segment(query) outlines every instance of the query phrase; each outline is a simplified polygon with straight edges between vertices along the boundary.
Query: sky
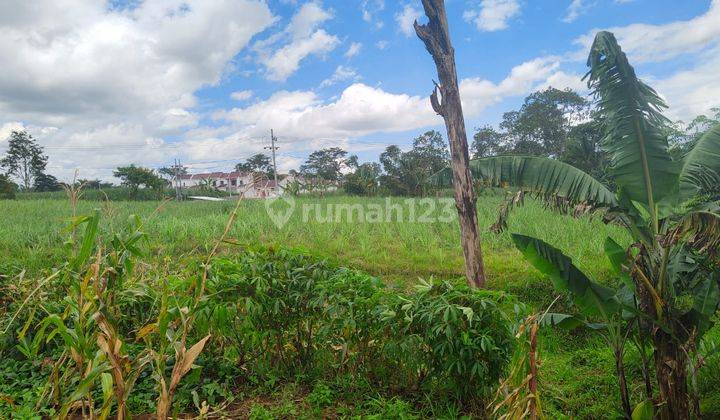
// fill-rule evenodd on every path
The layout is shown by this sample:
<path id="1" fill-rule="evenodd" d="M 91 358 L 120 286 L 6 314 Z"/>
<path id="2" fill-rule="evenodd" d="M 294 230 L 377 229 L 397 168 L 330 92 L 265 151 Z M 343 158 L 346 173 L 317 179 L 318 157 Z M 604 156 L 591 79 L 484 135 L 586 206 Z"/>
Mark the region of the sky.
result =
<path id="1" fill-rule="evenodd" d="M 278 164 L 280 172 L 299 167 L 311 151 L 338 146 L 366 161 L 373 160 L 391 143 L 407 148 L 415 136 L 434 128 L 444 133 L 442 121 L 431 109 L 428 98 L 437 70 L 420 40 L 414 34 L 412 23 L 425 21 L 420 0 L 3 0 L 0 4 L 0 152 L 5 152 L 10 131 L 24 128 L 39 140 L 49 158 L 47 172 L 67 182 L 78 169 L 80 178 L 111 180 L 113 168 L 131 163 L 157 169 L 178 159 L 193 172 L 228 170 L 254 153 L 266 152 L 272 128 L 278 139 Z M 657 89 L 670 105 L 667 116 L 686 122 L 720 104 L 720 0 L 445 0 L 454 46 L 466 123 L 470 136 L 478 126 L 499 124 L 503 112 L 518 108 L 526 95 L 545 87 L 571 88 L 588 95 L 584 81 L 587 54 L 595 32 L 605 29 L 614 32 L 640 77 Z"/>

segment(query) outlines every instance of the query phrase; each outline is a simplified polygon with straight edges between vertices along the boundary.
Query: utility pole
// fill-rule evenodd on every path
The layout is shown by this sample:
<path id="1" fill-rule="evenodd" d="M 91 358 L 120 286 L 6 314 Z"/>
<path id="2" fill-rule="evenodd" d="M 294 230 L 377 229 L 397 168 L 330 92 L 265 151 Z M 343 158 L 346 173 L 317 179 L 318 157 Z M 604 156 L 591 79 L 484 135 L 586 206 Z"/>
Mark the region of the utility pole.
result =
<path id="1" fill-rule="evenodd" d="M 271 138 L 271 146 L 267 146 L 263 149 L 270 149 L 272 152 L 272 160 L 273 166 L 274 182 L 275 184 L 274 189 L 276 193 L 279 191 L 278 178 L 276 160 L 276 150 L 279 148 L 274 145 L 276 140 L 273 129 L 270 130 Z"/>
<path id="2" fill-rule="evenodd" d="M 180 178 L 179 179 L 181 167 L 179 159 L 175 159 L 174 170 L 174 184 L 176 195 L 176 201 L 181 201 L 182 194 L 181 189 L 182 188 Z"/>

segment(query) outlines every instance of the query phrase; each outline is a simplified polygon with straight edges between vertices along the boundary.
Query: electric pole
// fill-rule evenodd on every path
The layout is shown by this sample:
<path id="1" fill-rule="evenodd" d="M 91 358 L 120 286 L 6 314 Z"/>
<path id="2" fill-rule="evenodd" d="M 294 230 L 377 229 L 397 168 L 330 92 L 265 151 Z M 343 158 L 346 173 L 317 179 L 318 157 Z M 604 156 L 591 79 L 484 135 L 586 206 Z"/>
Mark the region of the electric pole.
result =
<path id="1" fill-rule="evenodd" d="M 274 174 L 274 189 L 276 193 L 279 191 L 278 178 L 276 160 L 276 150 L 279 148 L 275 146 L 276 139 L 274 135 L 273 129 L 270 130 L 271 138 L 271 146 L 267 147 L 266 145 L 265 149 L 270 149 L 272 152 L 273 174 Z"/>
<path id="2" fill-rule="evenodd" d="M 182 196 L 182 192 L 181 191 L 182 187 L 180 177 L 181 167 L 179 159 L 175 159 L 174 170 L 174 184 L 176 195 L 176 201 L 180 201 Z"/>

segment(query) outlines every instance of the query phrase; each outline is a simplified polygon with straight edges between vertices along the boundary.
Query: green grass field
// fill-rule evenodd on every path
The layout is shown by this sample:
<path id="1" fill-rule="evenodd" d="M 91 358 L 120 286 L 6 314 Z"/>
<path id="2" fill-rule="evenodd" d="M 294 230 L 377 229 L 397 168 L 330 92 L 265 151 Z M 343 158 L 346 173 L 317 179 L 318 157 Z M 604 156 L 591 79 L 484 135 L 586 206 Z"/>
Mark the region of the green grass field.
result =
<path id="1" fill-rule="evenodd" d="M 268 215 L 263 201 L 243 201 L 222 253 L 232 253 L 245 246 L 262 246 L 291 248 L 378 276 L 389 285 L 408 289 L 420 278 L 459 279 L 464 274 L 457 222 L 415 222 L 363 223 L 302 221 L 302 205 L 385 204 L 384 198 L 354 198 L 339 196 L 322 198 L 302 198 L 297 200 L 295 212 L 284 227 L 278 228 Z M 106 202 L 80 201 L 75 214 L 86 214 L 94 208 L 102 209 L 102 229 L 112 229 L 121 225 L 132 215 L 140 215 L 149 238 L 149 257 L 139 269 L 160 273 L 181 272 L 185 266 L 205 255 L 223 230 L 234 204 L 229 202 Z M 543 332 L 541 342 L 541 371 L 546 409 L 555 417 L 561 413 L 575 418 L 605 418 L 619 407 L 612 354 L 599 338 L 581 332 L 567 333 L 548 330 Z M 0 201 L 0 274 L 12 279 L 22 272 L 25 279 L 40 278 L 61 262 L 65 255 L 63 243 L 68 234 L 62 230 L 74 211 L 66 200 L 43 199 L 36 200 Z M 610 267 L 601 248 L 604 240 L 608 235 L 624 245 L 629 240 L 621 228 L 605 225 L 596 217 L 575 218 L 558 215 L 530 200 L 511 215 L 508 231 L 537 236 L 565 251 L 582 268 L 604 282 L 613 282 L 609 277 Z M 494 220 L 502 200 L 499 196 L 482 196 L 478 204 L 479 221 L 484 230 L 483 245 L 490 288 L 512 293 L 535 310 L 544 310 L 557 296 L 549 281 L 532 268 L 511 245 L 508 232 L 494 235 L 487 230 Z M 281 417 L 286 410 L 304 412 L 297 393 L 289 385 L 262 397 Z M 631 391 L 637 402 L 641 392 L 639 355 L 630 347 L 627 358 L 628 369 L 633 380 Z M 705 386 L 720 383 L 715 372 L 700 378 Z M 569 310 L 563 298 L 554 310 Z M 404 199 L 391 199 L 393 204 L 402 204 Z M 703 405 L 713 404 L 709 394 Z M 718 336 L 714 330 L 708 337 Z"/>

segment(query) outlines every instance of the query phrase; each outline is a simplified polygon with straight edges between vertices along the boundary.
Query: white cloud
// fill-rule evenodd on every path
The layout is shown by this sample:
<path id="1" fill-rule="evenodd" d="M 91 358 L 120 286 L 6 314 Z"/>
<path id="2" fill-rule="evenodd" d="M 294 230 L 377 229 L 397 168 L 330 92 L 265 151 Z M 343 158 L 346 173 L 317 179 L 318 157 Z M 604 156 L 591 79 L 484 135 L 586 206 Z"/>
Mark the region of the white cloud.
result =
<path id="1" fill-rule="evenodd" d="M 583 75 L 575 73 L 567 73 L 563 71 L 557 71 L 550 75 L 542 85 L 537 89 L 544 89 L 549 87 L 553 87 L 557 89 L 563 90 L 568 88 L 580 94 L 585 95 L 589 93 L 587 85 L 582 79 Z"/>
<path id="2" fill-rule="evenodd" d="M 11 135 L 12 131 L 21 131 L 25 128 L 22 122 L 15 121 L 17 122 L 8 122 L 0 125 L 0 151 L 4 147 L 3 143 L 7 141 Z"/>
<path id="3" fill-rule="evenodd" d="M 688 122 L 697 115 L 708 113 L 711 108 L 720 106 L 720 55 L 720 48 L 715 48 L 698 57 L 698 65 L 691 69 L 680 71 L 666 78 L 654 81 L 652 84 L 668 103 L 669 107 L 667 114 L 674 119 L 678 119 Z"/>
<path id="4" fill-rule="evenodd" d="M 90 0 L 59 1 L 51 0 L 29 2 L 16 0 L 0 2 L 0 53 L 4 60 L 0 77 L 0 130 L 25 127 L 44 145 L 50 158 L 49 172 L 66 179 L 71 177 L 73 168 L 83 167 L 83 176 L 102 176 L 108 179 L 113 164 L 164 162 L 168 159 L 168 147 L 158 138 L 170 134 L 176 135 L 197 125 L 198 116 L 190 110 L 198 103 L 193 93 L 203 86 L 217 84 L 229 68 L 230 61 L 246 47 L 251 38 L 269 26 L 275 20 L 264 1 L 256 0 L 147 0 L 135 6 L 121 9 L 109 9 L 105 2 Z"/>
<path id="5" fill-rule="evenodd" d="M 370 24 L 376 29 L 380 29 L 384 26 L 384 22 L 380 18 L 376 17 L 385 9 L 385 0 L 362 0 L 360 7 L 362 15 L 363 20 L 369 24 Z"/>
<path id="6" fill-rule="evenodd" d="M 467 116 L 477 116 L 486 108 L 500 102 L 508 97 L 515 96 L 520 96 L 534 91 L 546 84 L 548 79 L 557 75 L 560 64 L 558 57 L 542 57 L 515 66 L 507 77 L 497 84 L 487 80 L 478 78 L 463 79 L 460 84 L 460 90 L 464 111 Z"/>
<path id="7" fill-rule="evenodd" d="M 405 5 L 402 10 L 395 15 L 395 19 L 398 25 L 399 29 L 405 36 L 410 37 L 415 35 L 414 22 L 419 19 L 423 16 L 422 12 L 416 8 L 410 5 Z"/>
<path id="8" fill-rule="evenodd" d="M 235 91 L 230 94 L 230 97 L 235 100 L 240 101 L 245 101 L 253 97 L 254 94 L 252 90 L 243 90 L 239 91 Z"/>
<path id="9" fill-rule="evenodd" d="M 402 94 L 394 94 L 356 82 L 344 90 L 338 99 L 333 102 L 322 101 L 316 93 L 308 91 L 279 91 L 266 100 L 244 108 L 235 108 L 231 110 L 217 113 L 214 117 L 236 124 L 242 136 L 251 137 L 263 134 L 269 126 L 288 137 L 305 140 L 316 138 L 345 138 L 359 136 L 380 131 L 384 132 L 401 131 L 436 124 L 439 120 L 434 115 L 427 98 Z"/>
<path id="10" fill-rule="evenodd" d="M 659 25 L 635 24 L 607 29 L 615 34 L 619 43 L 627 54 L 630 61 L 642 74 L 643 64 L 669 61 L 687 55 L 690 59 L 679 71 L 661 78 L 653 78 L 651 73 L 643 75 L 669 103 L 670 107 L 666 113 L 670 117 L 687 121 L 699 114 L 708 112 L 709 108 L 720 105 L 720 92 L 717 87 L 720 86 L 720 23 L 720 0 L 713 0 L 705 13 L 688 20 L 681 20 Z M 580 48 L 574 55 L 579 59 L 585 57 L 597 30 L 593 30 L 574 41 Z"/>
<path id="11" fill-rule="evenodd" d="M 352 42 L 350 46 L 347 51 L 344 55 L 347 58 L 351 58 L 357 55 L 361 52 L 362 47 L 362 43 L 358 42 Z"/>
<path id="12" fill-rule="evenodd" d="M 496 31 L 508 28 L 508 21 L 520 13 L 520 5 L 519 0 L 481 0 L 479 10 L 474 9 L 465 11 L 463 16 L 466 21 L 474 23 L 479 31 Z"/>
<path id="13" fill-rule="evenodd" d="M 389 45 L 388 41 L 384 40 L 381 40 L 376 43 L 376 47 L 381 50 L 383 50 L 387 49 Z"/>
<path id="14" fill-rule="evenodd" d="M 312 55 L 322 56 L 333 50 L 340 44 L 340 40 L 334 35 L 329 34 L 324 30 L 318 28 L 321 24 L 332 18 L 332 13 L 324 9 L 316 2 L 310 2 L 303 5 L 293 17 L 288 25 L 283 31 L 256 43 L 254 48 L 259 54 L 261 63 L 265 66 L 267 71 L 266 76 L 269 80 L 278 81 L 284 81 L 299 69 L 301 61 Z"/>
<path id="15" fill-rule="evenodd" d="M 283 147 L 285 151 L 311 150 L 317 147 L 375 133 L 408 131 L 442 124 L 442 120 L 431 108 L 428 97 L 392 93 L 360 83 L 354 83 L 343 91 L 338 98 L 327 101 L 321 99 L 314 91 L 282 91 L 274 94 L 269 98 L 251 105 L 217 112 L 213 117 L 219 122 L 225 123 L 232 134 L 226 133 L 225 140 L 218 139 L 203 143 L 197 150 L 215 150 L 215 154 L 232 155 L 248 148 L 243 141 L 249 142 L 263 135 L 272 126 L 284 142 Z M 484 109 L 510 97 L 525 95 L 548 84 L 548 80 L 558 82 L 572 77 L 558 70 L 559 60 L 555 57 L 545 57 L 520 64 L 513 68 L 507 77 L 498 83 L 476 78 L 462 80 L 460 84 L 461 94 L 466 115 L 471 118 L 480 115 Z M 187 147 L 193 150 L 197 147 Z"/>
<path id="16" fill-rule="evenodd" d="M 321 29 L 313 33 L 310 37 L 298 39 L 274 52 L 271 56 L 263 60 L 263 64 L 267 67 L 268 71 L 267 78 L 274 81 L 283 81 L 298 70 L 302 60 L 310 55 L 323 55 L 333 50 L 340 42 L 336 36 L 330 35 Z"/>
<path id="17" fill-rule="evenodd" d="M 333 74 L 329 78 L 320 83 L 320 88 L 328 87 L 338 83 L 351 80 L 356 81 L 361 78 L 358 74 L 355 69 L 341 65 L 336 68 Z"/>
<path id="18" fill-rule="evenodd" d="M 614 27 L 606 29 L 615 34 L 620 44 L 633 63 L 655 62 L 668 60 L 683 54 L 696 53 L 705 50 L 710 47 L 720 44 L 720 0 L 713 0 L 707 12 L 690 20 L 678 21 L 660 25 L 640 24 L 633 24 L 622 27 Z M 578 58 L 586 55 L 598 30 L 593 30 L 574 41 L 581 47 Z"/>
<path id="19" fill-rule="evenodd" d="M 563 18 L 563 22 L 570 23 L 576 20 L 581 14 L 585 12 L 587 8 L 587 4 L 584 4 L 584 0 L 572 0 L 571 4 L 568 6 L 565 17 Z"/>

